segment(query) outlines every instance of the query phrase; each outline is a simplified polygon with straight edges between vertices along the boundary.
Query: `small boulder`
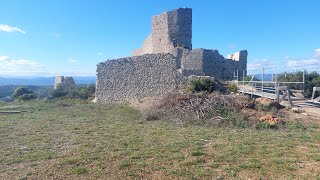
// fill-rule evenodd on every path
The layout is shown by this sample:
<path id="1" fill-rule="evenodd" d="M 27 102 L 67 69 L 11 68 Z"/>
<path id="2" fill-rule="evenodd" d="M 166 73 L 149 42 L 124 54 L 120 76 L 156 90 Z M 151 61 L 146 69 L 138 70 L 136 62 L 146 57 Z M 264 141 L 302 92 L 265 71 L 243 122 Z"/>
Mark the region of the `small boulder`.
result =
<path id="1" fill-rule="evenodd" d="M 292 108 L 292 111 L 296 113 L 301 113 L 305 112 L 305 111 L 296 107 Z"/>
<path id="2" fill-rule="evenodd" d="M 283 101 L 279 104 L 287 108 L 292 108 L 292 104 L 291 104 L 287 101 Z"/>

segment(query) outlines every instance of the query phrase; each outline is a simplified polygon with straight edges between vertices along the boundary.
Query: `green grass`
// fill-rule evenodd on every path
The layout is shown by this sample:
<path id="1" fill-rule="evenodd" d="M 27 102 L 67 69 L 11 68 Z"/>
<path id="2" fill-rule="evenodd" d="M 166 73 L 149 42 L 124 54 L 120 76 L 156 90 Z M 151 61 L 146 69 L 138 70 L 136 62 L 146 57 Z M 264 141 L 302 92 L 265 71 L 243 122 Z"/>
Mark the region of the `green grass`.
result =
<path id="1" fill-rule="evenodd" d="M 40 101 L 5 103 L 0 103 L 0 111 L 22 111 L 18 114 L 0 114 L 0 179 L 130 179 L 247 179 L 319 179 L 320 173 L 320 130 L 318 126 L 299 123 L 288 123 L 285 128 L 278 129 L 232 128 L 189 125 L 182 127 L 167 121 L 144 121 L 139 112 L 125 105 L 102 105 L 73 100 L 62 100 L 58 101 Z"/>

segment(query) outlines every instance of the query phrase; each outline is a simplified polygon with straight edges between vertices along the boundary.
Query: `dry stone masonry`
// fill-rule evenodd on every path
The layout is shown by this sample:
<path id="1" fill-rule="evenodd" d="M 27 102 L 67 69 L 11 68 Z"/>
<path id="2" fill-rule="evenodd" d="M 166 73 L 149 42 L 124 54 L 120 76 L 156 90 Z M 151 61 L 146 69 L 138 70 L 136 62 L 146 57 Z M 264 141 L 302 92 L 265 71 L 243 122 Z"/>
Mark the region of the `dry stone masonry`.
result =
<path id="1" fill-rule="evenodd" d="M 54 89 L 55 89 L 60 85 L 68 86 L 69 85 L 74 85 L 75 83 L 73 77 L 72 77 L 56 76 L 55 79 Z"/>
<path id="2" fill-rule="evenodd" d="M 191 76 L 208 76 L 223 80 L 232 80 L 234 72 L 238 70 L 239 76 L 246 75 L 247 71 L 247 60 L 248 52 L 245 50 L 229 55 L 226 58 L 219 54 L 218 50 L 204 49 L 192 49 L 192 9 L 188 8 L 180 8 L 152 17 L 152 32 L 144 42 L 142 48 L 133 51 L 131 57 L 105 61 L 97 64 L 97 79 L 96 100 L 101 103 L 120 102 L 130 101 L 149 96 L 160 96 L 170 92 L 176 91 L 182 84 L 186 82 L 186 77 Z"/>
<path id="3" fill-rule="evenodd" d="M 138 56 L 146 54 L 167 53 L 171 53 L 177 47 L 181 47 L 191 50 L 192 48 L 192 9 L 186 8 L 181 8 L 168 12 L 166 12 L 158 16 L 154 16 L 152 19 L 152 33 L 145 41 L 142 48 L 137 50 L 133 50 L 133 56 Z"/>
<path id="4" fill-rule="evenodd" d="M 97 102 L 105 103 L 114 102 L 120 102 L 129 101 L 142 98 L 148 96 L 159 96 L 177 90 L 182 83 L 182 77 L 177 68 L 177 59 L 171 54 L 164 54 L 149 54 L 141 56 L 123 58 L 116 60 L 111 60 L 98 64 L 97 74 L 98 78 L 97 82 L 96 97 Z"/>

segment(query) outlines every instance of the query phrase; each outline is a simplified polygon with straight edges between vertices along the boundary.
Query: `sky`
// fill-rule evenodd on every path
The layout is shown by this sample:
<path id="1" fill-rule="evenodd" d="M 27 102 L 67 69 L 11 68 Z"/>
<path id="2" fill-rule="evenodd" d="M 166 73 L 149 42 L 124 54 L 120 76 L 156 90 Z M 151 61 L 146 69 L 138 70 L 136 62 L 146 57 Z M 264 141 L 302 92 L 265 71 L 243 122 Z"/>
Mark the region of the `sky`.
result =
<path id="1" fill-rule="evenodd" d="M 0 5 L 0 77 L 15 76 L 54 76 L 59 75 L 82 76 L 96 76 L 96 64 L 105 60 L 131 56 L 131 51 L 141 47 L 144 40 L 151 32 L 151 17 L 179 7 L 188 7 L 193 9 L 193 48 L 217 49 L 223 56 L 245 49 L 249 51 L 248 62 L 248 73 L 260 73 L 263 66 L 266 72 L 273 73 L 277 72 L 301 70 L 305 69 L 309 71 L 320 70 L 320 0 L 314 0 L 189 0 L 70 0 L 1 0 Z"/>

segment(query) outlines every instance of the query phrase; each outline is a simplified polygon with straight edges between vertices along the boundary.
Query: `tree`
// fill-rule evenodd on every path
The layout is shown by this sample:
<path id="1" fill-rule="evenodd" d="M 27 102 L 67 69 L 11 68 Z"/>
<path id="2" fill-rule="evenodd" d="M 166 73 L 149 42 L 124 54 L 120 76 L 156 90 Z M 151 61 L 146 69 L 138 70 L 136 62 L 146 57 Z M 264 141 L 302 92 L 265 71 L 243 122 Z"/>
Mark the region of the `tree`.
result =
<path id="1" fill-rule="evenodd" d="M 313 87 L 320 87 L 320 75 L 319 73 L 314 71 L 315 72 L 306 72 L 305 75 L 305 96 L 309 98 L 312 95 Z M 303 72 L 301 71 L 297 71 L 299 72 L 283 73 L 278 75 L 278 82 L 301 82 L 303 79 Z M 302 89 L 302 84 L 292 84 L 291 83 L 290 88 L 297 89 Z"/>
<path id="2" fill-rule="evenodd" d="M 20 87 L 20 88 L 15 89 L 13 94 L 13 98 L 17 100 L 28 101 L 34 99 L 38 98 L 37 97 L 35 93 L 30 89 L 24 87 Z"/>
<path id="3" fill-rule="evenodd" d="M 54 98 L 73 98 L 86 99 L 94 97 L 95 89 L 95 85 L 82 86 L 68 85 L 69 86 L 58 85 L 57 88 L 50 93 Z"/>

